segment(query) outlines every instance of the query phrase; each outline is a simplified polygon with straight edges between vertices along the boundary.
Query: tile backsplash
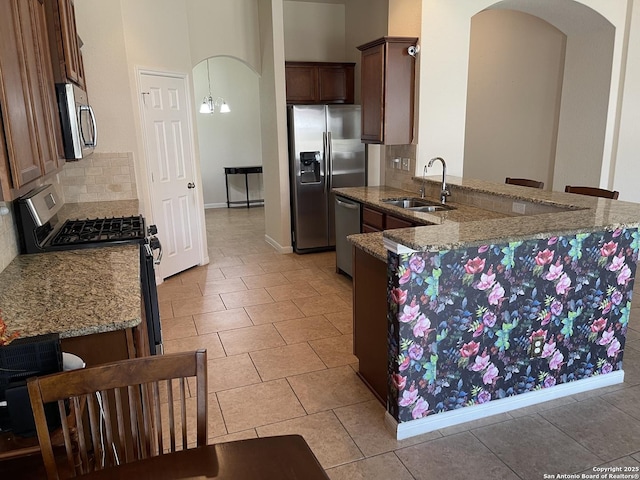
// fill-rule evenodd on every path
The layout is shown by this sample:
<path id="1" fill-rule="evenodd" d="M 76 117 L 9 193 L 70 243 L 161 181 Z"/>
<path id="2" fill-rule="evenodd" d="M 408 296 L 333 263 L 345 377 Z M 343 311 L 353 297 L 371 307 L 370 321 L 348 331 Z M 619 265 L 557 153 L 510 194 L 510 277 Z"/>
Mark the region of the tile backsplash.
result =
<path id="1" fill-rule="evenodd" d="M 413 182 L 412 178 L 415 174 L 416 162 L 416 145 L 411 144 L 407 145 L 385 145 L 385 185 L 396 188 L 411 190 L 413 189 Z M 409 170 L 407 171 L 400 168 L 393 168 L 394 164 L 400 166 L 398 163 L 394 163 L 394 159 L 401 159 L 404 158 L 409 158 Z"/>
<path id="2" fill-rule="evenodd" d="M 75 162 L 67 162 L 59 174 L 34 182 L 34 188 L 44 183 L 52 183 L 65 203 L 74 203 L 95 202 L 119 200 L 137 200 L 136 181 L 132 153 L 94 153 L 91 157 Z M 18 240 L 12 201 L 6 203 L 10 211 L 8 215 L 0 216 L 0 273 L 19 253 Z"/>
<path id="3" fill-rule="evenodd" d="M 135 171 L 133 160 L 133 153 L 95 153 L 87 159 L 83 159 L 77 162 L 67 162 L 59 176 L 61 193 L 66 203 L 77 203 L 101 201 L 130 200 L 137 199 Z"/>

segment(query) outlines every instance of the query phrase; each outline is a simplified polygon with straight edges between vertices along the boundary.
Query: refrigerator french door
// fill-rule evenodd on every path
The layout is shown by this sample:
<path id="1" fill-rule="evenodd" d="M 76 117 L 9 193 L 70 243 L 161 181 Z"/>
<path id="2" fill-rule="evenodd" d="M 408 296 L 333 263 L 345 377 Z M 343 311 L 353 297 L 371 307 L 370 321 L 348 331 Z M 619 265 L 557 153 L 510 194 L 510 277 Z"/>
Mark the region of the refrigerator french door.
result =
<path id="1" fill-rule="evenodd" d="M 331 192 L 332 188 L 366 186 L 366 172 L 365 149 L 361 141 L 360 105 L 297 105 L 288 107 L 289 149 L 292 216 L 292 237 L 294 250 L 299 253 L 335 248 L 335 215 L 334 196 Z"/>

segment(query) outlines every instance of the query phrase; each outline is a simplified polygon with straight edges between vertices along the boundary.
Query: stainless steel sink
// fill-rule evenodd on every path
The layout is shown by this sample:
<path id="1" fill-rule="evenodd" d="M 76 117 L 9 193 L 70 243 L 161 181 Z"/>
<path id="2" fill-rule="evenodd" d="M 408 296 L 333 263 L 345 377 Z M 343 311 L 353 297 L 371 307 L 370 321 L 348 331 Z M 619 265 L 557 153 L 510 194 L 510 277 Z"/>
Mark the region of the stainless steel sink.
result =
<path id="1" fill-rule="evenodd" d="M 454 210 L 455 208 L 448 205 L 439 203 L 424 199 L 409 197 L 405 197 L 401 198 L 390 198 L 381 200 L 382 203 L 414 211 L 425 212 L 443 211 L 450 210 Z"/>

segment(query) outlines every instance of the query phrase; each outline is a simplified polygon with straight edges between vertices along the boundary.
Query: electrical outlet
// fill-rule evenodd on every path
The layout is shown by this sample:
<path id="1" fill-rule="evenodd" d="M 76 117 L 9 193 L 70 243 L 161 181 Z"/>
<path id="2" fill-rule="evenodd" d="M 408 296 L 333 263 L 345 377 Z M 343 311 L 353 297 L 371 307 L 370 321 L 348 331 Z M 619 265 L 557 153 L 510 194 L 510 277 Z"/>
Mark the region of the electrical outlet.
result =
<path id="1" fill-rule="evenodd" d="M 407 171 L 409 171 L 410 167 L 410 159 L 408 158 L 402 158 L 401 160 L 402 170 Z"/>
<path id="2" fill-rule="evenodd" d="M 534 336 L 532 339 L 530 355 L 531 358 L 540 357 L 543 351 L 545 340 L 544 336 Z"/>
<path id="3" fill-rule="evenodd" d="M 517 202 L 513 202 L 512 207 L 512 211 L 515 213 L 523 215 L 525 214 L 526 203 Z"/>

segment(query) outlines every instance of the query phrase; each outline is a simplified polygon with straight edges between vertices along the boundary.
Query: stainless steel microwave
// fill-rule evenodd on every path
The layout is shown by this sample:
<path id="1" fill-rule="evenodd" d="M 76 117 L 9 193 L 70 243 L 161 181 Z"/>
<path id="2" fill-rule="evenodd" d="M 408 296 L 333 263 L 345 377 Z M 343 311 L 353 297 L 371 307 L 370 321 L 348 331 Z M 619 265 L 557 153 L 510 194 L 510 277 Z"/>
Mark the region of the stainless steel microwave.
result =
<path id="1" fill-rule="evenodd" d="M 97 126 L 93 109 L 89 104 L 86 92 L 71 83 L 56 84 L 56 88 L 61 124 L 65 158 L 69 160 L 78 160 L 86 157 L 92 153 L 97 145 Z"/>

